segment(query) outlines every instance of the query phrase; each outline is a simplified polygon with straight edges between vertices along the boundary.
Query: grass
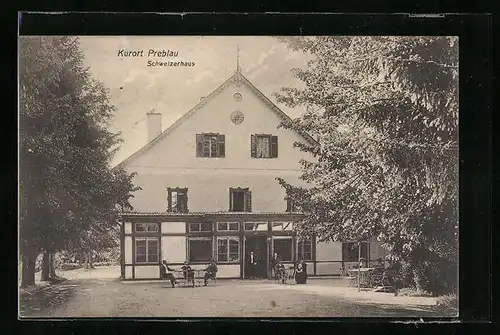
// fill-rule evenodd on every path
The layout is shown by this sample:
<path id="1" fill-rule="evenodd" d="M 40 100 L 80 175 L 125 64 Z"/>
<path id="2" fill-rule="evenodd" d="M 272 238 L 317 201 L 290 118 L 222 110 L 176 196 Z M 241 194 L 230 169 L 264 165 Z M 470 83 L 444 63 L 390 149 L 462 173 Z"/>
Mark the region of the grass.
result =
<path id="1" fill-rule="evenodd" d="M 459 308 L 458 298 L 456 294 L 449 294 L 438 297 L 437 304 L 440 308 L 441 309 L 445 310 L 456 311 L 457 314 L 458 312 L 458 306 Z"/>
<path id="2" fill-rule="evenodd" d="M 434 295 L 430 293 L 420 290 L 412 288 L 403 288 L 397 291 L 399 296 L 420 297 L 433 297 Z"/>
<path id="3" fill-rule="evenodd" d="M 437 296 L 436 306 L 440 310 L 440 314 L 450 316 L 458 316 L 459 306 L 458 301 L 458 297 L 456 293 L 451 293 L 449 294 Z M 431 297 L 436 296 L 428 292 L 423 291 L 412 288 L 404 288 L 398 291 L 398 295 L 402 296 L 417 297 Z"/>

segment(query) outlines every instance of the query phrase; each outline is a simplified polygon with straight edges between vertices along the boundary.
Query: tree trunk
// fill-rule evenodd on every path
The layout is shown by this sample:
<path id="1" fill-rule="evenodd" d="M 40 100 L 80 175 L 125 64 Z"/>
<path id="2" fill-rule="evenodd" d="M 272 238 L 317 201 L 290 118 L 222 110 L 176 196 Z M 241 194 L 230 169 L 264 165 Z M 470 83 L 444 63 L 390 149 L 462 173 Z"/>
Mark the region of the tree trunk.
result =
<path id="1" fill-rule="evenodd" d="M 50 253 L 49 253 L 45 251 L 43 254 L 42 266 L 41 273 L 41 280 L 44 281 L 49 281 L 50 279 L 50 269 L 51 265 L 50 258 Z"/>
<path id="2" fill-rule="evenodd" d="M 87 251 L 84 252 L 85 265 L 85 269 L 89 269 L 90 260 L 89 259 L 89 255 Z"/>
<path id="3" fill-rule="evenodd" d="M 92 251 L 86 251 L 85 254 L 86 263 L 85 266 L 86 269 L 91 269 L 93 268 L 92 255 Z"/>
<path id="4" fill-rule="evenodd" d="M 58 278 L 57 277 L 55 270 L 55 263 L 54 265 L 55 259 L 55 255 L 54 253 L 50 253 L 49 255 L 50 260 L 49 265 L 50 263 L 50 278 L 54 279 Z"/>
<path id="5" fill-rule="evenodd" d="M 35 284 L 35 272 L 36 252 L 34 248 L 26 247 L 22 247 L 22 270 L 21 287 L 24 288 L 31 286 Z"/>
<path id="6" fill-rule="evenodd" d="M 90 251 L 88 252 L 89 262 L 89 268 L 92 269 L 94 268 L 93 263 L 92 251 Z"/>

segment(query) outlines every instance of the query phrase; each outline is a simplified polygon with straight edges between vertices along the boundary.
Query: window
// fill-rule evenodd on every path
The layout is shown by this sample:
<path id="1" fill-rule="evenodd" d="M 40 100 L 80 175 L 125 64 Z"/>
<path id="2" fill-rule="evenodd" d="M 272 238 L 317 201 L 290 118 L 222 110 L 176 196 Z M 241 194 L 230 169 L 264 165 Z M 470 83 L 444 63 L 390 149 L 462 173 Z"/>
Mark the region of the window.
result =
<path id="1" fill-rule="evenodd" d="M 301 240 L 303 241 L 298 241 L 298 257 L 303 259 L 301 260 L 305 261 L 309 261 L 313 259 L 312 256 L 312 245 L 311 240 Z"/>
<path id="2" fill-rule="evenodd" d="M 359 258 L 359 252 L 358 243 L 354 242 L 345 242 L 347 243 L 342 243 L 342 253 L 343 261 L 346 262 L 358 262 Z M 367 243 L 361 243 L 361 257 L 367 260 L 368 252 L 368 248 Z"/>
<path id="3" fill-rule="evenodd" d="M 189 226 L 189 231 L 192 232 L 208 232 L 212 231 L 212 223 L 208 222 L 204 222 L 206 223 L 190 223 Z"/>
<path id="4" fill-rule="evenodd" d="M 294 213 L 296 212 L 300 212 L 299 206 L 298 206 L 293 202 L 289 199 L 287 199 L 287 205 L 286 212 Z"/>
<path id="5" fill-rule="evenodd" d="M 197 134 L 196 136 L 197 150 L 197 157 L 209 157 L 214 158 L 221 157 L 225 157 L 225 135 L 220 134 L 206 133 L 201 134 Z"/>
<path id="6" fill-rule="evenodd" d="M 158 247 L 158 238 L 137 238 L 135 241 L 135 255 L 136 263 L 158 263 L 159 248 Z"/>
<path id="7" fill-rule="evenodd" d="M 217 225 L 217 230 L 220 231 L 237 231 L 239 230 L 239 226 L 238 222 L 218 222 Z"/>
<path id="8" fill-rule="evenodd" d="M 251 135 L 251 157 L 258 158 L 278 158 L 278 137 L 270 135 L 262 135 Z"/>
<path id="9" fill-rule="evenodd" d="M 217 262 L 239 262 L 239 237 L 217 237 Z"/>
<path id="10" fill-rule="evenodd" d="M 291 222 L 273 222 L 272 225 L 272 230 L 275 231 L 289 231 L 293 230 L 293 223 Z"/>
<path id="11" fill-rule="evenodd" d="M 188 200 L 187 196 L 188 188 L 168 188 L 168 212 L 181 213 L 188 213 L 187 200 Z"/>
<path id="12" fill-rule="evenodd" d="M 212 238 L 210 237 L 203 238 L 197 237 L 199 238 L 189 238 L 189 262 L 209 262 L 212 258 Z"/>
<path id="13" fill-rule="evenodd" d="M 157 232 L 159 231 L 159 227 L 157 223 L 135 223 L 135 231 L 138 232 Z"/>
<path id="14" fill-rule="evenodd" d="M 286 237 L 288 238 L 277 238 L 275 237 L 273 243 L 274 241 L 274 253 L 277 253 L 281 260 L 286 261 L 293 261 L 293 242 L 292 238 Z"/>
<path id="15" fill-rule="evenodd" d="M 237 212 L 252 212 L 251 197 L 251 191 L 247 188 L 230 188 L 230 211 Z"/>
<path id="16" fill-rule="evenodd" d="M 245 222 L 244 225 L 244 230 L 249 231 L 267 231 L 268 229 L 268 223 L 266 222 Z"/>

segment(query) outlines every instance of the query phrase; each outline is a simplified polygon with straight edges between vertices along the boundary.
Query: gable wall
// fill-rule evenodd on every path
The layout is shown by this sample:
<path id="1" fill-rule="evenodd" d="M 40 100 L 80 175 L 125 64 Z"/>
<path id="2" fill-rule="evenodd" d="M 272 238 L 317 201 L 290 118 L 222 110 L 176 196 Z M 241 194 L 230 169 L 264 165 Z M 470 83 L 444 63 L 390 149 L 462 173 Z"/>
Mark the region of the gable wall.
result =
<path id="1" fill-rule="evenodd" d="M 229 187 L 249 187 L 252 192 L 253 212 L 274 211 L 284 211 L 286 204 L 283 198 L 285 193 L 275 180 L 278 175 L 297 184 L 300 171 L 299 160 L 308 156 L 293 147 L 293 141 L 305 141 L 302 137 L 295 132 L 276 128 L 282 120 L 272 110 L 245 85 L 238 87 L 233 83 L 189 118 L 184 121 L 145 153 L 130 161 L 125 167 L 130 172 L 138 172 L 135 181 L 136 185 L 141 186 L 144 190 L 136 192 L 133 201 L 134 209 L 138 211 L 166 211 L 166 187 L 188 187 L 188 206 L 190 211 L 217 211 L 228 210 Z M 196 157 L 196 133 L 211 132 L 224 134 L 226 142 L 226 158 L 206 158 Z M 278 136 L 278 158 L 268 159 L 251 158 L 250 143 L 250 135 L 256 133 L 264 133 Z M 230 121 L 230 113 L 237 109 L 244 113 L 245 118 L 242 124 L 236 125 Z M 233 94 L 238 91 L 244 98 L 238 102 L 233 99 Z M 160 111 L 165 115 L 168 111 Z"/>

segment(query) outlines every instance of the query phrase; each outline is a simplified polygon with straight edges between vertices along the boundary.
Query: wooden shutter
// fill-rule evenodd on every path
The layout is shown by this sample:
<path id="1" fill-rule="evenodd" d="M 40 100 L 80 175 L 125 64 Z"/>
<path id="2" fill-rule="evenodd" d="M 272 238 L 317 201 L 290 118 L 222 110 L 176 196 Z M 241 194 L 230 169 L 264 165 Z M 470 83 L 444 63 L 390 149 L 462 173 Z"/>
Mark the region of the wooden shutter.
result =
<path id="1" fill-rule="evenodd" d="M 217 135 L 218 143 L 218 157 L 225 157 L 225 135 L 221 134 L 219 134 Z"/>
<path id="2" fill-rule="evenodd" d="M 245 195 L 245 210 L 246 212 L 250 212 L 252 211 L 252 207 L 251 190 L 250 192 L 247 188 Z"/>
<path id="3" fill-rule="evenodd" d="M 229 191 L 229 211 L 233 211 L 233 188 L 230 188 Z"/>
<path id="4" fill-rule="evenodd" d="M 188 207 L 188 190 L 186 187 L 184 190 L 184 212 L 187 213 L 189 212 Z"/>
<path id="5" fill-rule="evenodd" d="M 187 189 L 185 188 L 183 189 L 179 189 L 177 195 L 178 193 L 178 201 L 177 205 L 178 205 L 179 212 L 183 213 L 187 212 Z"/>
<path id="6" fill-rule="evenodd" d="M 203 134 L 196 134 L 196 153 L 197 157 L 203 157 Z"/>
<path id="7" fill-rule="evenodd" d="M 167 190 L 168 194 L 167 198 L 168 204 L 167 212 L 168 210 L 168 212 L 172 212 L 172 208 L 171 204 L 172 204 L 171 194 L 171 190 L 169 187 Z"/>
<path id="8" fill-rule="evenodd" d="M 251 157 L 256 157 L 257 146 L 256 135 L 251 135 Z"/>
<path id="9" fill-rule="evenodd" d="M 278 137 L 276 136 L 271 136 L 270 141 L 270 153 L 271 158 L 277 158 L 278 156 Z"/>
<path id="10" fill-rule="evenodd" d="M 286 201 L 287 201 L 287 205 L 286 212 L 292 212 L 292 209 L 291 202 L 288 198 Z"/>

